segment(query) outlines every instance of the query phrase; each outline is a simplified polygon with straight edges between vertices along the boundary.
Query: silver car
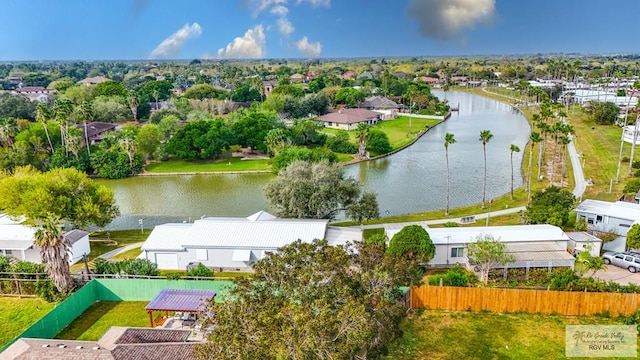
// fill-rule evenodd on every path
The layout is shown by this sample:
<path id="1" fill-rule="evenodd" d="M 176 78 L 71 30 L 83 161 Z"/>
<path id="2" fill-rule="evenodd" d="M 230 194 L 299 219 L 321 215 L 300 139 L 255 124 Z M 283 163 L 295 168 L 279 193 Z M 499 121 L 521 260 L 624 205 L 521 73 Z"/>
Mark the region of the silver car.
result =
<path id="1" fill-rule="evenodd" d="M 611 264 L 623 268 L 627 269 L 633 273 L 640 271 L 640 253 L 630 252 L 606 252 L 603 256 L 604 264 Z"/>

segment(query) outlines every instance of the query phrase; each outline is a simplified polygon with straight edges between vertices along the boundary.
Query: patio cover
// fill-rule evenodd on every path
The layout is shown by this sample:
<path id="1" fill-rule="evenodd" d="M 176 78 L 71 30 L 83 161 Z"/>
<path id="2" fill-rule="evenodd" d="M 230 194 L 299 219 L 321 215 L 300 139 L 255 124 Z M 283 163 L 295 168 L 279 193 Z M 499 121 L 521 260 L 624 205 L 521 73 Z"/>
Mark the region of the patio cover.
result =
<path id="1" fill-rule="evenodd" d="M 204 301 L 213 300 L 217 293 L 213 290 L 172 289 L 163 289 L 145 308 L 149 315 L 151 328 L 154 326 L 153 319 L 153 311 L 163 311 L 168 313 L 169 311 L 184 312 L 200 312 L 204 310 Z"/>

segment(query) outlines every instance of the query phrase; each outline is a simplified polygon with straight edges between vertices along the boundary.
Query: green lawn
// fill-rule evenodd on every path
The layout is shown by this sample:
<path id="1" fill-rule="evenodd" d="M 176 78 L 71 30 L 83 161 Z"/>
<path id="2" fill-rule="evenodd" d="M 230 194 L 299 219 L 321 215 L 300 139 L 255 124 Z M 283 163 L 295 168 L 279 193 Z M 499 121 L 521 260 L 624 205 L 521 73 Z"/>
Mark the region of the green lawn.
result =
<path id="1" fill-rule="evenodd" d="M 137 247 L 132 249 L 125 252 L 119 254 L 111 258 L 111 260 L 121 261 L 124 260 L 130 259 L 134 259 L 141 254 L 141 247 Z"/>
<path id="2" fill-rule="evenodd" d="M 146 241 L 152 229 L 145 229 L 143 233 L 139 230 L 131 229 L 133 230 L 118 230 L 94 232 L 90 234 L 90 246 L 89 261 L 92 261 L 99 256 L 112 250 L 131 244 Z M 71 267 L 72 271 L 80 269 L 84 267 L 84 262 L 78 262 Z"/>
<path id="3" fill-rule="evenodd" d="M 55 303 L 49 303 L 39 298 L 26 298 L 0 297 L 0 324 L 2 324 L 2 331 L 0 331 L 0 348 L 20 334 L 51 310 L 55 305 Z"/>
<path id="4" fill-rule="evenodd" d="M 565 325 L 621 324 L 620 320 L 596 317 L 547 316 L 531 314 L 498 314 L 482 312 L 452 312 L 433 310 L 423 310 L 411 315 L 402 326 L 403 337 L 393 343 L 387 359 L 409 360 L 420 359 L 565 359 Z"/>
<path id="5" fill-rule="evenodd" d="M 105 301 L 96 303 L 84 312 L 55 337 L 60 339 L 77 340 L 96 341 L 112 326 L 149 327 L 149 318 L 145 308 L 148 302 L 116 302 Z"/>
<path id="6" fill-rule="evenodd" d="M 271 171 L 270 159 L 259 159 L 243 160 L 237 157 L 230 157 L 217 160 L 209 160 L 191 161 L 175 159 L 150 164 L 145 167 L 147 172 L 161 173 L 182 172 L 225 172 L 248 171 Z"/>

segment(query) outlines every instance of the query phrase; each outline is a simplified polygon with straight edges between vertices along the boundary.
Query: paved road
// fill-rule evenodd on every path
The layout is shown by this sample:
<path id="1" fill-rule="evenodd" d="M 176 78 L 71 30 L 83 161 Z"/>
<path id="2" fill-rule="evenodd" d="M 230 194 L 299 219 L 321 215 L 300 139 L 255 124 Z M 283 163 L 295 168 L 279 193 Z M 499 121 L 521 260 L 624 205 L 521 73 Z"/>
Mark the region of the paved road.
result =
<path id="1" fill-rule="evenodd" d="M 586 189 L 586 183 L 582 167 L 580 161 L 580 157 L 577 152 L 573 140 L 568 146 L 568 150 L 573 170 L 575 186 L 572 193 L 577 198 L 581 198 Z M 449 222 L 462 222 L 460 218 L 450 218 L 446 219 L 440 219 L 424 221 L 396 223 L 388 223 L 372 225 L 365 225 L 360 227 L 363 229 L 368 229 L 384 227 L 386 229 L 400 229 L 406 226 L 415 224 L 420 225 L 443 224 Z M 525 206 L 500 210 L 487 213 L 467 215 L 470 216 L 474 216 L 476 220 L 486 220 L 487 216 L 491 217 L 516 213 L 526 209 Z M 483 91 L 508 98 L 515 99 L 511 97 L 493 93 L 482 88 Z"/>
<path id="2" fill-rule="evenodd" d="M 103 254 L 98 257 L 104 259 L 109 259 L 119 254 L 127 251 L 132 249 L 141 247 L 144 243 L 145 242 L 139 242 L 137 243 L 131 244 L 126 246 L 115 249 Z"/>

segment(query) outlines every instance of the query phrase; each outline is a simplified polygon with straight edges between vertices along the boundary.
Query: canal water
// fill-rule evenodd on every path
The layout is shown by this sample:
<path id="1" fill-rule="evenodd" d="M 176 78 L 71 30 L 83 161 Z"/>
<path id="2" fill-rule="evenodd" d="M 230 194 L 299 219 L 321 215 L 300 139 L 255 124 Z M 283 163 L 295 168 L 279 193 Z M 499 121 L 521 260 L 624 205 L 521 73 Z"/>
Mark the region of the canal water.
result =
<path id="1" fill-rule="evenodd" d="M 523 178 L 521 166 L 524 147 L 529 137 L 530 127 L 525 117 L 509 105 L 490 99 L 462 92 L 446 92 L 446 98 L 454 108 L 459 105 L 459 112 L 454 112 L 448 120 L 432 129 L 410 147 L 386 158 L 347 166 L 346 173 L 362 182 L 366 190 L 377 193 L 381 216 L 394 215 L 444 209 L 446 194 L 446 171 L 444 137 L 447 132 L 454 134 L 457 142 L 449 146 L 449 159 L 451 186 L 450 200 L 452 208 L 479 203 L 482 198 L 483 164 L 483 148 L 479 138 L 480 131 L 489 129 L 494 136 L 486 146 L 487 164 L 487 200 L 509 192 L 511 183 L 510 144 L 520 146 L 521 152 L 513 155 L 515 187 L 523 186 Z M 106 229 L 126 229 L 139 228 L 142 219 L 142 226 L 147 229 L 165 222 L 189 222 L 204 216 L 247 216 L 260 210 L 271 210 L 261 188 L 274 176 L 266 174 L 231 174 L 227 175 L 193 175 L 137 177 L 120 180 L 98 180 L 113 189 L 121 214 Z M 439 97 L 444 98 L 445 93 L 435 92 Z"/>

